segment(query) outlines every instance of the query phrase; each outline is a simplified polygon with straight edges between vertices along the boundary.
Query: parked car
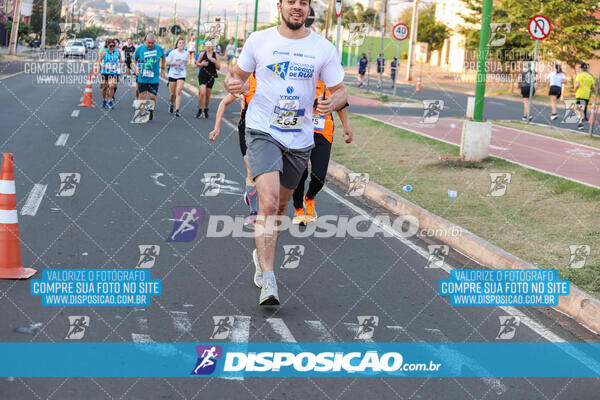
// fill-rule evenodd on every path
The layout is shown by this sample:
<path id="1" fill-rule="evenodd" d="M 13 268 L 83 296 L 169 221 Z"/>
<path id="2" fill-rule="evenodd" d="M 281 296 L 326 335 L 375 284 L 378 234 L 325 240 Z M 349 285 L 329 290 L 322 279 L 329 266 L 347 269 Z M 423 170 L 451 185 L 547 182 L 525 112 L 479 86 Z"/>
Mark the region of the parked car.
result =
<path id="1" fill-rule="evenodd" d="M 86 45 L 83 40 L 70 40 L 66 42 L 64 49 L 64 57 L 66 58 L 76 56 L 83 58 L 86 54 Z"/>

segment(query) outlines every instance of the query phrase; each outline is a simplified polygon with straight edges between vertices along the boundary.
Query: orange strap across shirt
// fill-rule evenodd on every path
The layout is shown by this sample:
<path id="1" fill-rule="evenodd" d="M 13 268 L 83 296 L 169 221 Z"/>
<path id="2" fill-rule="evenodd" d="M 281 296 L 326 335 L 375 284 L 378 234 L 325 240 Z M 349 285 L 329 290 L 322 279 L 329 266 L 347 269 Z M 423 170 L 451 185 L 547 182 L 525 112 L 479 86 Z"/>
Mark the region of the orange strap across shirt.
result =
<path id="1" fill-rule="evenodd" d="M 331 113 L 325 116 L 318 114 L 315 109 L 313 111 L 312 117 L 314 128 L 314 132 L 320 134 L 328 141 L 332 143 L 333 139 L 334 125 L 333 118 Z M 326 89 L 324 83 L 319 80 L 317 84 L 315 99 L 323 96 L 324 89 L 326 98 L 332 97 L 329 89 Z"/>

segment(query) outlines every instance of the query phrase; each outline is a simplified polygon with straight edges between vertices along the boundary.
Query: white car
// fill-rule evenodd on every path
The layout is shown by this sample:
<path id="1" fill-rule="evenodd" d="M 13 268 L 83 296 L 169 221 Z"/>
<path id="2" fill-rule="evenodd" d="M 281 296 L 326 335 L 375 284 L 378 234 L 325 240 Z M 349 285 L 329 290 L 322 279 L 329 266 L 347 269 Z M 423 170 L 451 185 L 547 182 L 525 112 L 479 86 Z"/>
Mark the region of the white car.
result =
<path id="1" fill-rule="evenodd" d="M 100 49 L 104 48 L 105 44 L 105 41 L 101 39 L 100 39 L 97 41 L 98 49 Z"/>
<path id="2" fill-rule="evenodd" d="M 64 49 L 64 56 L 65 58 L 77 56 L 82 58 L 85 57 L 87 51 L 86 46 L 83 40 L 70 40 L 66 42 Z"/>

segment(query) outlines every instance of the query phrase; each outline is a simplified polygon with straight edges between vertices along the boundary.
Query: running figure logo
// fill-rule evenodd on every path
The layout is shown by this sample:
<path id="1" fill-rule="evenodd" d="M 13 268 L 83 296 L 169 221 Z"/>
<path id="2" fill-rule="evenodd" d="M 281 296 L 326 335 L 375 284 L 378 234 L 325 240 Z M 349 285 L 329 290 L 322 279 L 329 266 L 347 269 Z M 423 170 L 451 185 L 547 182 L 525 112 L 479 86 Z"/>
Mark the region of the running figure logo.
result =
<path id="1" fill-rule="evenodd" d="M 359 340 L 371 340 L 373 336 L 375 328 L 378 326 L 379 319 L 378 316 L 357 316 L 358 322 L 358 328 L 354 339 Z"/>
<path id="2" fill-rule="evenodd" d="M 195 347 L 198 357 L 196 365 L 191 375 L 208 375 L 212 374 L 215 370 L 217 365 L 217 359 L 221 358 L 222 354 L 222 350 L 221 346 L 208 346 L 205 345 L 201 346 L 197 346 Z"/>
<path id="3" fill-rule="evenodd" d="M 57 192 L 57 196 L 62 197 L 69 197 L 74 195 L 77 186 L 80 182 L 80 173 L 59 173 L 60 183 L 59 191 Z"/>
<path id="4" fill-rule="evenodd" d="M 591 249 L 590 245 L 570 245 L 569 248 L 571 254 L 569 262 L 566 268 L 575 269 L 579 269 L 584 267 L 586 262 L 587 256 L 589 256 Z"/>
<path id="5" fill-rule="evenodd" d="M 511 181 L 512 176 L 511 173 L 490 173 L 491 186 L 487 194 L 488 197 L 498 197 L 503 196 L 506 192 L 507 188 Z"/>
<path id="6" fill-rule="evenodd" d="M 279 62 L 269 65 L 265 66 L 272 71 L 272 75 L 277 76 L 278 76 L 283 80 L 285 80 L 287 73 L 289 64 L 289 60 L 285 62 Z"/>
<path id="7" fill-rule="evenodd" d="M 449 253 L 449 245 L 428 245 L 429 257 L 427 263 L 425 267 L 426 269 L 431 268 L 442 268 L 443 264 L 444 264 L 445 258 Z"/>
<path id="8" fill-rule="evenodd" d="M 570 99 L 568 100 L 564 100 L 565 106 L 565 112 L 561 123 L 577 123 L 579 120 L 578 109 L 578 105 L 577 100 Z"/>
<path id="9" fill-rule="evenodd" d="M 174 218 L 174 224 L 172 232 L 167 240 L 169 242 L 189 242 L 195 239 L 197 232 L 198 224 L 202 219 L 204 215 L 204 209 L 201 207 L 173 207 L 172 210 Z"/>
<path id="10" fill-rule="evenodd" d="M 444 100 L 423 100 L 423 104 L 424 110 L 423 116 L 422 123 L 431 124 L 435 123 L 438 121 L 440 113 L 443 109 L 444 105 Z"/>
<path id="11" fill-rule="evenodd" d="M 304 255 L 305 248 L 304 245 L 284 245 L 284 260 L 281 266 L 282 269 L 294 269 L 298 267 L 300 262 L 300 257 Z"/>
<path id="12" fill-rule="evenodd" d="M 511 23 L 490 23 L 491 34 L 488 43 L 488 47 L 498 47 L 504 45 L 506 41 L 507 35 L 511 30 Z"/>
<path id="13" fill-rule="evenodd" d="M 136 268 L 152 268 L 157 258 L 160 253 L 160 246 L 156 245 L 139 245 L 139 259 Z"/>
<path id="14" fill-rule="evenodd" d="M 363 44 L 368 33 L 370 29 L 370 25 L 366 23 L 348 23 L 348 37 L 346 41 L 347 46 L 352 47 L 359 47 Z"/>
<path id="15" fill-rule="evenodd" d="M 210 337 L 211 340 L 224 340 L 228 338 L 233 327 L 234 320 L 234 316 L 213 316 L 214 327 L 212 335 Z"/>
<path id="16" fill-rule="evenodd" d="M 89 327 L 90 317 L 88 316 L 69 316 L 69 329 L 65 339 L 70 340 L 75 340 L 82 339 L 84 336 L 86 327 Z"/>
<path id="17" fill-rule="evenodd" d="M 242 188 L 238 186 L 238 182 L 226 179 L 224 173 L 204 173 L 204 177 L 201 181 L 204 185 L 204 189 L 200 196 L 212 197 L 216 196 L 220 194 L 232 194 L 236 195 L 244 193 L 243 192 Z"/>
<path id="18" fill-rule="evenodd" d="M 516 332 L 516 328 L 520 325 L 520 316 L 499 316 L 500 323 L 500 327 L 499 332 L 496 339 L 505 340 L 509 340 L 514 338 Z"/>
<path id="19" fill-rule="evenodd" d="M 349 187 L 346 193 L 346 196 L 357 197 L 362 195 L 369 181 L 369 174 L 367 173 L 360 174 L 356 173 L 348 173 L 349 183 Z"/>

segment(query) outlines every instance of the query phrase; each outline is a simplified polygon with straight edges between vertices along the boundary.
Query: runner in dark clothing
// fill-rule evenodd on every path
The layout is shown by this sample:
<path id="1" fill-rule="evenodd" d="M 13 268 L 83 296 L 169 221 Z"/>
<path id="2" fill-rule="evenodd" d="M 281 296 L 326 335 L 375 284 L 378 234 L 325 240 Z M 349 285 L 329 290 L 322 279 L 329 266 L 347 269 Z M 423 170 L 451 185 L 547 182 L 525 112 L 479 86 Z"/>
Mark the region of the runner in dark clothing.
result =
<path id="1" fill-rule="evenodd" d="M 195 118 L 208 118 L 208 109 L 210 101 L 210 96 L 215 80 L 218 76 L 217 72 L 220 68 L 220 62 L 217 54 L 214 50 L 213 42 L 207 41 L 205 44 L 205 51 L 199 52 L 196 58 L 196 64 L 199 68 L 198 75 L 198 82 L 199 86 L 198 91 L 198 102 L 199 108 Z"/>

